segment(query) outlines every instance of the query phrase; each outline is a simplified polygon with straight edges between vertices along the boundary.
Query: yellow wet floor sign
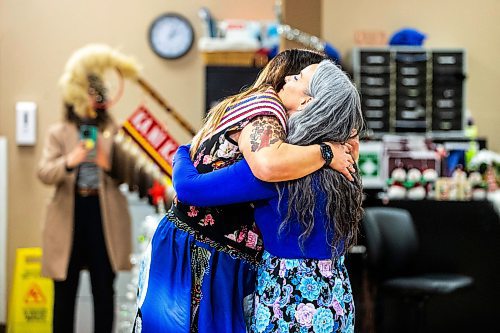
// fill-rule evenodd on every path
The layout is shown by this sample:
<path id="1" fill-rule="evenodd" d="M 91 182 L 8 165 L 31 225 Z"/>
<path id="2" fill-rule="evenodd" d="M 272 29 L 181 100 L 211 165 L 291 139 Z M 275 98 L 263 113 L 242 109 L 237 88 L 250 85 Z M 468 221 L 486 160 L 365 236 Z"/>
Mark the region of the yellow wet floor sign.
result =
<path id="1" fill-rule="evenodd" d="M 16 261 L 15 266 L 12 292 L 10 296 L 9 311 L 7 330 L 8 333 L 48 333 L 52 332 L 53 299 L 53 283 L 51 279 L 41 277 L 41 260 L 42 252 L 41 248 L 19 248 L 16 252 Z"/>

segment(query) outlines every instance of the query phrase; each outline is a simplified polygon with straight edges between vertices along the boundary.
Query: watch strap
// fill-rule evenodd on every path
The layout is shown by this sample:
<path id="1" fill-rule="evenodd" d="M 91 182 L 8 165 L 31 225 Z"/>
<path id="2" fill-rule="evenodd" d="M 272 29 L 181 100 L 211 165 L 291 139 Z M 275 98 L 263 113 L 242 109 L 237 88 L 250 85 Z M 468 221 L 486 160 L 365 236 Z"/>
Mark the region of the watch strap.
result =
<path id="1" fill-rule="evenodd" d="M 320 146 L 321 155 L 325 162 L 325 163 L 323 167 L 329 166 L 334 157 L 333 151 L 329 145 L 323 142 L 319 144 Z"/>

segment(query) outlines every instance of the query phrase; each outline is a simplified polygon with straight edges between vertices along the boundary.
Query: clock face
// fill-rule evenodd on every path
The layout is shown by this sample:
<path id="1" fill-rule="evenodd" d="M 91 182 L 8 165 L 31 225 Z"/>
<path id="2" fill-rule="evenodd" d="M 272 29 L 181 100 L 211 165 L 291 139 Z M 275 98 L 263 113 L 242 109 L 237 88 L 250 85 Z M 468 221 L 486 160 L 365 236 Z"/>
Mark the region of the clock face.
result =
<path id="1" fill-rule="evenodd" d="M 187 53 L 192 47 L 194 39 L 194 34 L 192 26 L 185 18 L 178 14 L 164 14 L 153 21 L 149 31 L 149 42 L 154 52 L 159 56 L 166 59 L 176 59 L 181 57 Z"/>

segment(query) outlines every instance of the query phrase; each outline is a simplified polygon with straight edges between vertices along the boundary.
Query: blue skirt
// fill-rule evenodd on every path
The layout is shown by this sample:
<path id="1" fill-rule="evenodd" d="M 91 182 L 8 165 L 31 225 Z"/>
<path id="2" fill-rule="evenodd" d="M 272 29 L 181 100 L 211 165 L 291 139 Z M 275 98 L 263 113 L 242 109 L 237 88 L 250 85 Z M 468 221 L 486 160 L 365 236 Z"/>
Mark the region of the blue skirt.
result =
<path id="1" fill-rule="evenodd" d="M 169 213 L 159 224 L 141 264 L 139 279 L 138 308 L 134 326 L 134 332 L 170 332 L 179 333 L 198 332 L 241 333 L 246 332 L 244 309 L 244 302 L 251 298 L 255 287 L 256 271 L 253 265 L 229 252 L 221 251 L 211 244 L 198 240 L 195 234 Z"/>

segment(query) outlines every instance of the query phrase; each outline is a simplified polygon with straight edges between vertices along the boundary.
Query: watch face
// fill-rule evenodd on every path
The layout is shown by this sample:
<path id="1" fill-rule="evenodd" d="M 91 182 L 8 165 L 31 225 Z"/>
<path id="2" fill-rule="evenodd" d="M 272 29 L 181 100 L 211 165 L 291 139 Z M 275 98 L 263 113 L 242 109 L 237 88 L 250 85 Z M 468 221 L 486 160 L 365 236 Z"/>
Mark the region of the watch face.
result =
<path id="1" fill-rule="evenodd" d="M 191 24 L 183 17 L 178 14 L 166 14 L 155 19 L 150 28 L 149 33 L 149 38 L 150 44 L 154 52 L 162 58 L 171 59 L 175 59 L 184 55 L 189 51 L 193 44 L 194 38 L 194 33 Z"/>

